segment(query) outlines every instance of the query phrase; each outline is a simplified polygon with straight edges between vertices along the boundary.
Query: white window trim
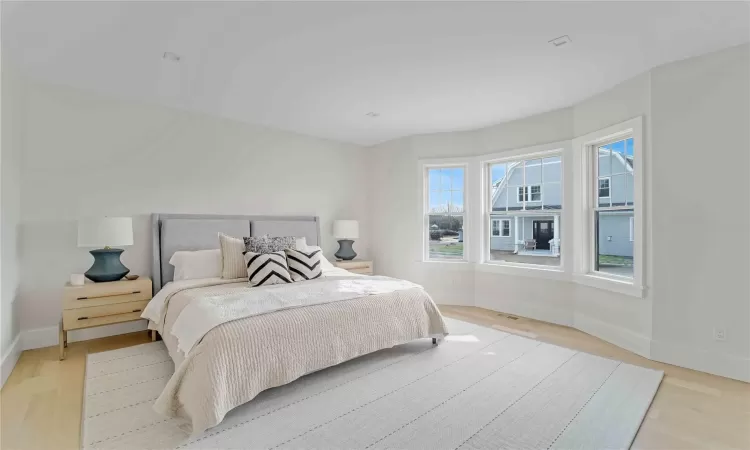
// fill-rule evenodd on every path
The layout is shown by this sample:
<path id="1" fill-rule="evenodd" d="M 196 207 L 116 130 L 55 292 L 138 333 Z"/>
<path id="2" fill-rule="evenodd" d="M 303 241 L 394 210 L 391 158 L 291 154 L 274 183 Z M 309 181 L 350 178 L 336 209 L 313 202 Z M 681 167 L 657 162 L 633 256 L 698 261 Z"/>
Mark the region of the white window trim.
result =
<path id="1" fill-rule="evenodd" d="M 421 207 L 419 221 L 419 225 L 421 232 L 421 254 L 418 260 L 427 263 L 464 264 L 469 262 L 470 247 L 471 241 L 471 216 L 472 210 L 469 205 L 469 194 L 470 164 L 468 158 L 443 158 L 439 159 L 428 159 L 419 161 L 419 175 L 422 181 L 419 193 L 419 200 Z M 460 168 L 464 168 L 463 205 L 464 210 L 462 214 L 464 219 L 463 232 L 463 242 L 464 246 L 462 259 L 451 259 L 429 258 L 429 222 L 428 218 L 429 214 L 429 178 L 427 175 L 429 169 L 442 168 Z"/>
<path id="2" fill-rule="evenodd" d="M 575 213 L 573 246 L 574 260 L 574 279 L 577 283 L 643 298 L 645 287 L 644 273 L 645 251 L 644 216 L 643 123 L 642 117 L 638 117 L 577 138 L 573 140 L 574 160 L 575 168 L 580 171 L 580 176 L 574 177 L 574 209 Z M 593 164 L 594 148 L 605 143 L 614 141 L 628 137 L 633 137 L 634 173 L 634 202 L 633 235 L 640 238 L 634 241 L 633 250 L 634 272 L 632 278 L 619 276 L 593 271 L 594 251 L 593 238 L 594 202 L 598 195 L 598 178 L 594 176 L 596 172 Z M 592 183 L 597 183 L 596 197 L 593 193 Z"/>
<path id="3" fill-rule="evenodd" d="M 474 247 L 479 257 L 477 263 L 477 271 L 527 276 L 560 280 L 570 280 L 565 268 L 571 265 L 565 261 L 572 256 L 572 252 L 564 252 L 560 257 L 560 266 L 548 266 L 491 260 L 490 253 L 490 221 L 486 219 L 492 212 L 492 195 L 488 190 L 491 180 L 490 168 L 493 164 L 514 162 L 525 159 L 537 159 L 556 156 L 560 157 L 561 177 L 559 182 L 560 188 L 561 203 L 565 204 L 566 189 L 565 182 L 566 159 L 571 151 L 571 141 L 560 141 L 552 143 L 515 149 L 498 153 L 483 155 L 476 158 L 480 168 L 479 192 L 481 193 L 481 203 L 477 206 L 484 211 L 485 220 L 481 221 L 481 228 L 475 232 L 478 236 L 478 246 Z M 563 242 L 567 239 L 565 230 L 572 228 L 565 225 L 567 218 L 565 206 L 562 210 L 514 211 L 513 215 L 523 215 L 529 217 L 540 215 L 560 215 L 561 232 L 559 236 Z"/>
<path id="4" fill-rule="evenodd" d="M 610 199 L 611 197 L 611 177 L 609 176 L 600 176 L 597 181 L 606 180 L 609 182 L 607 183 L 608 187 L 607 188 L 609 192 L 609 195 L 605 196 L 601 196 L 600 193 L 601 188 L 600 187 L 597 183 L 597 194 L 599 199 Z"/>

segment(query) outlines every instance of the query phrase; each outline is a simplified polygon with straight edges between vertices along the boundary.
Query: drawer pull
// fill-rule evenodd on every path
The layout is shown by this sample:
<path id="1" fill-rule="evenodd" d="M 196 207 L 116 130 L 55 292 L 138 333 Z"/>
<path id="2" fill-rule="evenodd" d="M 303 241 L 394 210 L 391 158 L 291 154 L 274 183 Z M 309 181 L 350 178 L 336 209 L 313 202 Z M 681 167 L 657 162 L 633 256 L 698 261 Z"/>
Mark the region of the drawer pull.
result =
<path id="1" fill-rule="evenodd" d="M 120 296 L 127 295 L 139 294 L 141 293 L 140 289 L 135 291 L 123 293 L 108 294 L 97 296 L 89 297 L 87 296 L 77 297 L 77 300 L 83 300 L 90 299 L 103 298 Z"/>
<path id="2" fill-rule="evenodd" d="M 95 316 L 88 317 L 88 316 L 79 317 L 77 320 L 84 320 L 100 318 L 106 317 L 115 316 L 133 313 L 140 312 L 143 310 L 141 309 L 136 309 L 129 312 L 125 311 L 125 312 Z"/>

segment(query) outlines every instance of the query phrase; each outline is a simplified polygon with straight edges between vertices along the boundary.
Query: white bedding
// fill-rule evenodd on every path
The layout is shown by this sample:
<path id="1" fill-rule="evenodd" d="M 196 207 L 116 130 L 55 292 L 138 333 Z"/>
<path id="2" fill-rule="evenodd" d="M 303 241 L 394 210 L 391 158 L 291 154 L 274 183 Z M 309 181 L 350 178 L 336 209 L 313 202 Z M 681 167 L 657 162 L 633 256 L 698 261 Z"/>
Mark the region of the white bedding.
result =
<path id="1" fill-rule="evenodd" d="M 218 278 L 213 278 L 193 279 L 168 282 L 152 299 L 142 313 L 141 317 L 149 320 L 149 329 L 153 329 L 162 332 L 160 324 L 163 324 L 164 305 L 167 298 L 180 291 L 210 284 L 225 284 L 246 282 L 248 278 L 226 279 Z M 323 277 L 352 277 L 357 275 L 343 269 L 337 268 L 331 265 L 330 267 L 322 266 Z"/>
<path id="2" fill-rule="evenodd" d="M 171 334 L 178 339 L 178 349 L 187 355 L 198 342 L 212 329 L 224 323 L 244 318 L 281 310 L 336 302 L 375 295 L 387 294 L 396 291 L 422 287 L 408 281 L 380 276 L 333 276 L 329 273 L 327 277 L 295 283 L 253 287 L 242 290 L 203 297 L 200 302 L 194 301 L 185 307 L 171 328 Z"/>
<path id="3" fill-rule="evenodd" d="M 178 340 L 173 332 L 178 321 L 185 321 L 187 330 L 205 328 L 206 317 L 181 318 L 188 309 L 205 310 L 198 306 L 214 296 L 252 304 L 248 292 L 261 292 L 274 286 L 249 289 L 247 279 L 227 280 L 215 279 L 189 280 L 167 284 L 152 301 L 143 316 L 154 322 L 152 326 L 159 330 L 175 365 L 175 372 L 154 405 L 155 410 L 169 417 L 184 417 L 190 421 L 194 434 L 220 423 L 227 411 L 252 399 L 263 390 L 288 383 L 302 376 L 362 355 L 420 338 L 445 336 L 447 330 L 438 309 L 427 293 L 419 286 L 393 279 L 382 280 L 383 286 L 369 288 L 353 283 L 340 283 L 358 293 L 351 300 L 330 302 L 320 298 L 318 303 L 283 308 L 279 299 L 272 300 L 272 311 L 233 319 L 228 318 L 195 340 L 195 346 L 186 354 L 178 349 Z M 328 269 L 321 283 L 374 278 L 350 273 L 339 269 Z M 308 281 L 281 286 L 293 292 L 300 287 L 304 297 L 310 298 L 309 289 L 302 288 Z M 403 288 L 383 293 L 386 286 Z"/>

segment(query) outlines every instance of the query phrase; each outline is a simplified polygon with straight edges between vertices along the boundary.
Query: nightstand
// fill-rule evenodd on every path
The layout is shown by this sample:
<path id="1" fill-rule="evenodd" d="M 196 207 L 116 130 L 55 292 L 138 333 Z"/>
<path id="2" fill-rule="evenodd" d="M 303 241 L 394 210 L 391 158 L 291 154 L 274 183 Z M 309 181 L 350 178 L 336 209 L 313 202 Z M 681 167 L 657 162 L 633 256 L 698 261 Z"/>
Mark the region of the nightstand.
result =
<path id="1" fill-rule="evenodd" d="M 341 268 L 354 273 L 368 275 L 373 275 L 373 261 L 369 260 L 348 260 L 346 261 L 343 260 L 339 261 L 334 261 L 333 264 L 336 267 Z"/>
<path id="2" fill-rule="evenodd" d="M 66 284 L 63 291 L 63 310 L 59 336 L 60 360 L 64 359 L 68 331 L 139 320 L 142 312 L 152 297 L 152 281 L 145 276 L 132 281 L 123 280 L 121 281 L 96 283 L 88 282 L 81 286 L 74 286 Z"/>

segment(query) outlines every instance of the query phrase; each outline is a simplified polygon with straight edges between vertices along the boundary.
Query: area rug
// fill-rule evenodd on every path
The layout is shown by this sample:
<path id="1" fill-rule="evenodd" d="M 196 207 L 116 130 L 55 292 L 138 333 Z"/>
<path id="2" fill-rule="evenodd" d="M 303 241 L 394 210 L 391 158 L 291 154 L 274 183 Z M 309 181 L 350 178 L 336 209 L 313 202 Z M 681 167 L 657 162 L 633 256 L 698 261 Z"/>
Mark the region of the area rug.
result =
<path id="1" fill-rule="evenodd" d="M 157 415 L 151 407 L 175 369 L 161 341 L 87 356 L 82 440 L 84 448 L 141 449 L 153 448 L 292 449 L 627 449 L 631 444 L 659 386 L 664 373 L 544 343 L 501 331 L 447 318 L 450 334 L 439 347 L 425 339 L 384 350 L 302 377 L 293 383 L 263 392 L 252 401 L 231 411 L 222 423 L 198 436 L 191 436 L 186 422 Z"/>

